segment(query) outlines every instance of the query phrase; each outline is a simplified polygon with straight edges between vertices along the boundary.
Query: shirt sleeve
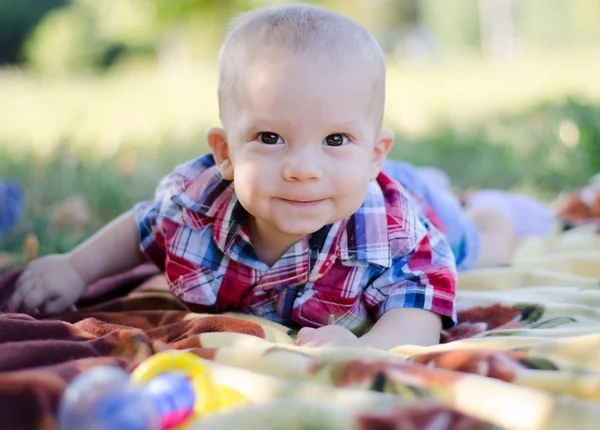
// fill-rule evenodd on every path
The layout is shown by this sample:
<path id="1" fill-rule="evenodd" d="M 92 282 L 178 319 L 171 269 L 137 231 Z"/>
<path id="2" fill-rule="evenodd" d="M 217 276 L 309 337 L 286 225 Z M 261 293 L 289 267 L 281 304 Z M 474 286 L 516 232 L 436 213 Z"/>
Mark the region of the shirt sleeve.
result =
<path id="1" fill-rule="evenodd" d="M 165 237 L 163 227 L 163 222 L 166 212 L 172 204 L 171 200 L 176 186 L 183 178 L 176 172 L 172 172 L 161 180 L 156 190 L 154 200 L 150 200 L 139 203 L 134 206 L 133 212 L 138 228 L 140 244 L 140 249 L 146 257 L 160 269 L 164 270 L 166 256 L 165 247 Z"/>
<path id="2" fill-rule="evenodd" d="M 457 278 L 455 261 L 450 246 L 441 232 L 434 227 L 428 224 L 426 220 L 422 220 L 416 233 L 420 239 L 416 241 L 416 245 L 412 251 L 407 254 L 393 257 L 391 267 L 387 268 L 383 273 L 366 287 L 364 297 L 366 306 L 377 320 L 387 311 L 397 308 L 417 308 L 431 311 L 441 316 L 444 329 L 451 327 L 456 323 L 455 299 Z"/>

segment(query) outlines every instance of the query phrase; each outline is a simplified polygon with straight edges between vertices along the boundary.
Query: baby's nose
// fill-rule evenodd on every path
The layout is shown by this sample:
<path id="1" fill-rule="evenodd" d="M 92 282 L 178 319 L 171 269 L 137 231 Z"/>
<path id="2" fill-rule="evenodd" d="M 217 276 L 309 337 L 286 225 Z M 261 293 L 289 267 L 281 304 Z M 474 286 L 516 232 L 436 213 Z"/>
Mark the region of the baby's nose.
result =
<path id="1" fill-rule="evenodd" d="M 309 151 L 298 151 L 285 158 L 282 174 L 285 180 L 294 182 L 305 181 L 317 181 L 321 179 L 323 171 L 320 161 L 317 156 Z"/>

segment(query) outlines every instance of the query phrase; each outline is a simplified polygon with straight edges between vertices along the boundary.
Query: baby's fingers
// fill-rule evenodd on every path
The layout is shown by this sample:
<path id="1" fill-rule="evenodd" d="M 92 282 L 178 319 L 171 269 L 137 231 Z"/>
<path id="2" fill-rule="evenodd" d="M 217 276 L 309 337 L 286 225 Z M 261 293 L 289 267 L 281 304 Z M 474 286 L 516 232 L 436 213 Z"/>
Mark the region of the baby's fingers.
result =
<path id="1" fill-rule="evenodd" d="M 313 340 L 315 336 L 314 335 L 316 331 L 314 328 L 307 327 L 303 327 L 298 333 L 296 339 L 296 344 L 299 345 L 304 345 L 309 342 Z"/>
<path id="2" fill-rule="evenodd" d="M 7 304 L 7 308 L 8 312 L 18 312 L 22 305 L 24 299 L 30 292 L 36 288 L 37 284 L 37 277 L 32 271 L 26 270 L 20 277 L 17 282 L 14 291 Z"/>
<path id="3" fill-rule="evenodd" d="M 51 300 L 45 304 L 44 308 L 44 312 L 48 314 L 54 314 L 62 312 L 66 310 L 71 304 L 69 300 L 66 296 L 61 296 L 59 297 L 51 298 Z"/>
<path id="4" fill-rule="evenodd" d="M 38 288 L 34 288 L 24 297 L 22 306 L 20 307 L 26 312 L 31 313 L 41 308 L 48 300 L 48 293 L 46 289 L 42 287 Z"/>

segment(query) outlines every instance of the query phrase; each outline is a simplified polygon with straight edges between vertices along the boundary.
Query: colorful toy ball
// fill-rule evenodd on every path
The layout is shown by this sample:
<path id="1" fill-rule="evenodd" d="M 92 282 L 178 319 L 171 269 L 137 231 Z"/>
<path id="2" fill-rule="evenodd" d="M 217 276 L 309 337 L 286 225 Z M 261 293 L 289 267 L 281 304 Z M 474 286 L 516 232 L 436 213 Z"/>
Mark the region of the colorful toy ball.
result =
<path id="1" fill-rule="evenodd" d="M 187 421 L 193 415 L 196 398 L 193 384 L 185 375 L 178 373 L 165 373 L 155 377 L 148 382 L 144 390 L 154 403 L 160 417 L 162 430 L 169 430 Z"/>
<path id="2" fill-rule="evenodd" d="M 195 394 L 195 398 L 193 418 L 199 418 L 209 413 L 216 411 L 219 407 L 216 389 L 210 376 L 210 373 L 202 360 L 197 356 L 189 352 L 175 351 L 165 351 L 156 354 L 150 357 L 143 362 L 135 369 L 131 375 L 131 380 L 142 386 L 146 385 L 155 378 L 163 374 L 170 373 L 176 373 L 188 378 L 191 382 Z"/>
<path id="3" fill-rule="evenodd" d="M 176 428 L 183 429 L 193 422 L 215 412 L 227 410 L 248 403 L 248 399 L 240 393 L 230 388 L 215 383 L 207 366 L 200 357 L 189 352 L 179 351 L 165 351 L 156 354 L 143 361 L 131 374 L 131 380 L 143 388 L 145 393 L 155 404 L 160 416 L 161 425 L 163 430 Z"/>
<path id="4" fill-rule="evenodd" d="M 77 376 L 66 389 L 59 406 L 58 418 L 60 430 L 111 430 L 115 429 L 124 430 L 160 430 L 160 421 L 153 401 L 144 393 L 144 389 L 131 382 L 129 373 L 117 367 L 111 366 L 97 366 Z"/>

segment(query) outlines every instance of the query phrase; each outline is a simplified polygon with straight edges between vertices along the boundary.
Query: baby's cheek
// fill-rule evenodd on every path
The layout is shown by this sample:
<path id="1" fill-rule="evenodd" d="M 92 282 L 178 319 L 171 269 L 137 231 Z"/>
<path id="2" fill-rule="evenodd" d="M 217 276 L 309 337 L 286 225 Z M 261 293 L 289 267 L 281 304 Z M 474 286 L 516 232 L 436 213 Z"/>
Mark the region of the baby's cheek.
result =
<path id="1" fill-rule="evenodd" d="M 235 183 L 236 194 L 242 192 L 249 197 L 252 197 L 262 192 L 269 187 L 273 180 L 273 172 L 266 163 L 250 162 L 246 163 L 238 163 L 235 169 Z"/>
<path id="2" fill-rule="evenodd" d="M 235 192 L 238 199 L 242 204 L 245 207 L 260 197 L 261 192 L 264 190 L 266 174 L 261 176 L 256 169 L 247 165 L 236 168 L 235 173 L 234 182 Z"/>
<path id="3" fill-rule="evenodd" d="M 341 185 L 340 194 L 342 197 L 344 215 L 347 217 L 355 213 L 362 205 L 367 195 L 368 189 L 368 179 L 354 177 L 347 180 Z"/>

